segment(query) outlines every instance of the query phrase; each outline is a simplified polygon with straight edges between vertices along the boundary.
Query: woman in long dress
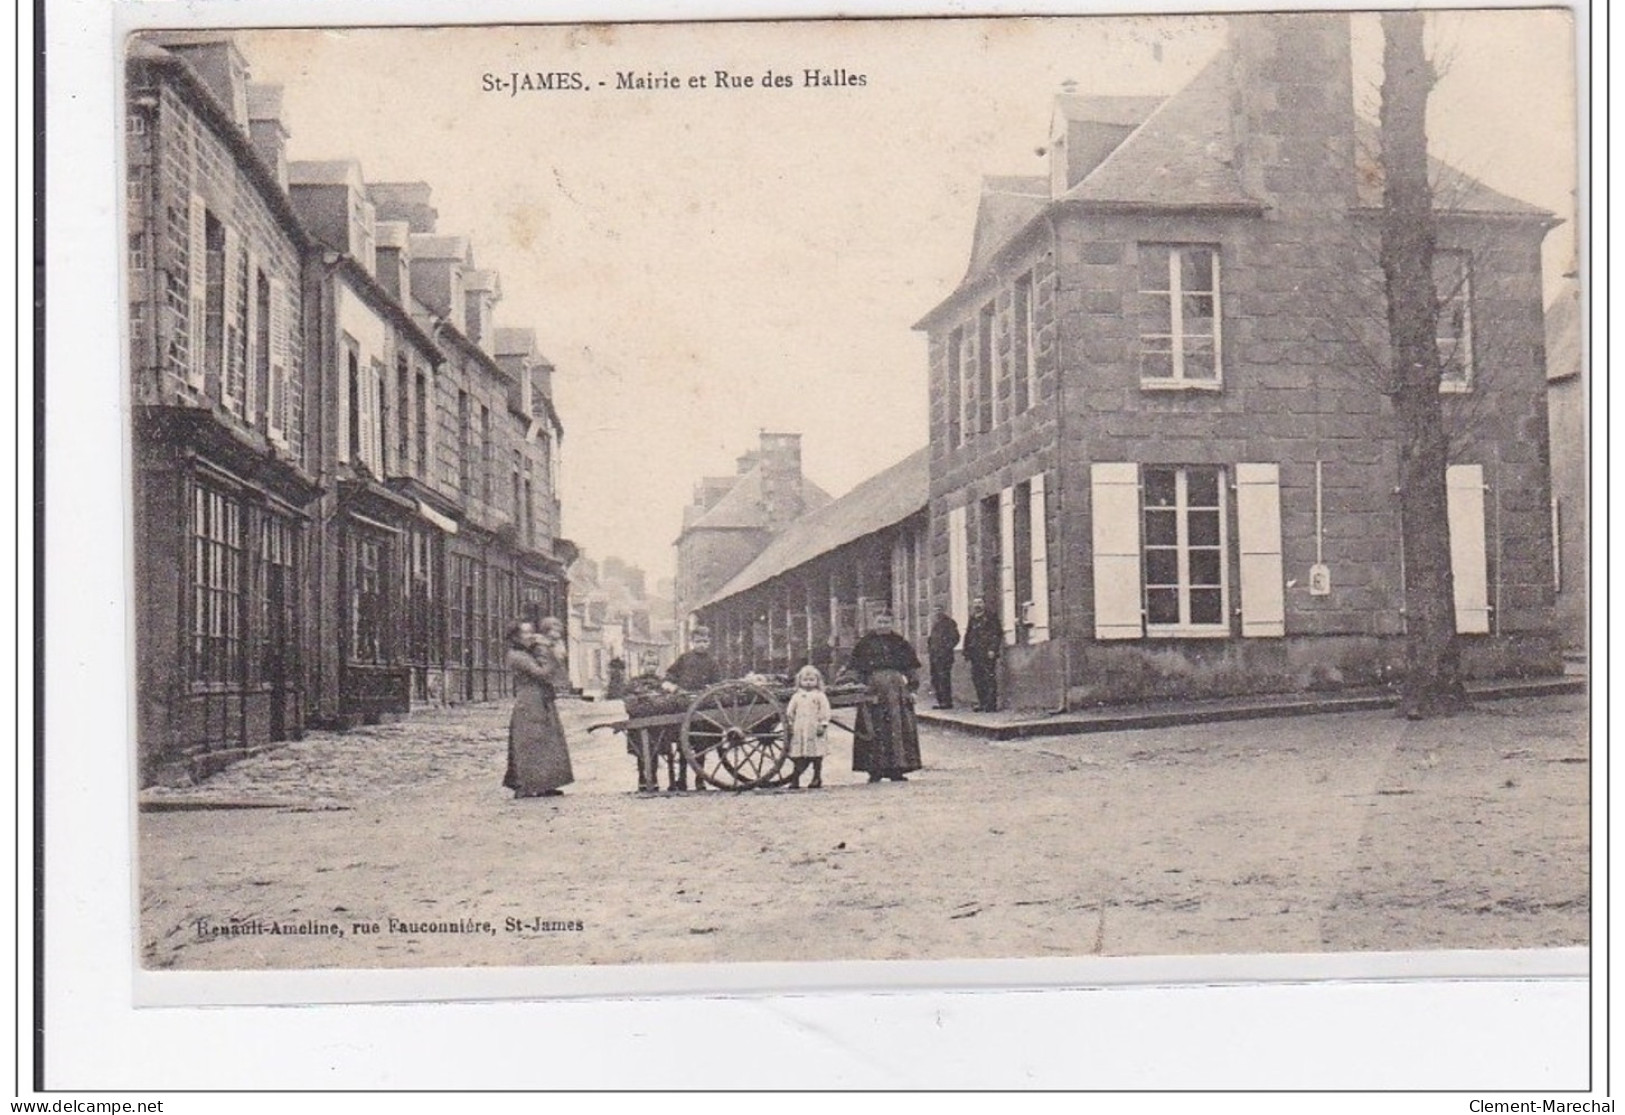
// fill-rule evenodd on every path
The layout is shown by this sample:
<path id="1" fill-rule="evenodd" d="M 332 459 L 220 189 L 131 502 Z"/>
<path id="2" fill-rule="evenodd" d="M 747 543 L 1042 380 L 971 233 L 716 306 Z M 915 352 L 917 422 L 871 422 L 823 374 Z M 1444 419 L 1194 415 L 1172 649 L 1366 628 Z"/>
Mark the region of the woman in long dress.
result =
<path id="1" fill-rule="evenodd" d="M 892 630 L 892 616 L 883 612 L 875 617 L 873 630 L 859 639 L 852 649 L 849 666 L 869 688 L 875 702 L 858 707 L 852 769 L 868 773 L 870 783 L 882 780 L 907 781 L 905 774 L 922 768 L 913 693 L 917 690 L 920 662 L 911 644 Z"/>
<path id="2" fill-rule="evenodd" d="M 562 722 L 556 704 L 557 693 L 567 686 L 566 672 L 558 651 L 557 620 L 547 619 L 540 634 L 527 622 L 516 624 L 508 632 L 507 663 L 514 676 L 515 704 L 510 722 L 508 769 L 503 785 L 513 790 L 516 798 L 560 795 L 561 788 L 574 780 Z"/>

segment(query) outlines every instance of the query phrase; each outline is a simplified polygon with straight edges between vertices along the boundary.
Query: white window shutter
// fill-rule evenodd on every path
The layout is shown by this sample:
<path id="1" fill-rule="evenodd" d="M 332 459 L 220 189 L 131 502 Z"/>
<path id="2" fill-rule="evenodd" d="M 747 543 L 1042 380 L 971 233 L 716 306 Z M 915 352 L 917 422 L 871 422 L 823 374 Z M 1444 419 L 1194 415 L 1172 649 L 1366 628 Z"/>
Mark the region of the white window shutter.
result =
<path id="1" fill-rule="evenodd" d="M 1045 474 L 1041 472 L 1032 477 L 1030 483 L 1031 590 L 1032 596 L 1032 607 L 1028 637 L 1031 644 L 1049 640 L 1049 591 L 1047 569 L 1047 519 Z"/>
<path id="2" fill-rule="evenodd" d="M 968 522 L 966 506 L 951 508 L 948 515 L 948 550 L 950 611 L 962 630 L 968 622 L 969 610 L 968 585 Z"/>
<path id="3" fill-rule="evenodd" d="M 1489 632 L 1488 584 L 1486 550 L 1483 471 L 1481 464 L 1450 466 L 1447 470 L 1447 497 L 1451 560 L 1457 632 L 1465 635 Z"/>
<path id="4" fill-rule="evenodd" d="M 1247 637 L 1280 637 L 1285 635 L 1284 612 L 1284 581 L 1279 480 L 1279 465 L 1274 463 L 1244 463 L 1236 465 L 1238 534 L 1242 620 L 1242 636 Z"/>
<path id="5" fill-rule="evenodd" d="M 259 359 L 258 346 L 258 289 L 259 261 L 251 249 L 246 252 L 247 266 L 246 314 L 243 322 L 245 363 L 244 374 L 245 381 L 243 413 L 251 425 L 257 424 L 258 411 L 265 401 L 258 398 L 257 368 Z"/>
<path id="6" fill-rule="evenodd" d="M 268 432 L 273 440 L 283 441 L 287 434 L 288 382 L 287 367 L 288 345 L 285 283 L 273 278 L 270 284 L 270 369 L 266 415 Z"/>
<path id="7" fill-rule="evenodd" d="M 189 204 L 188 268 L 190 355 L 188 367 L 188 382 L 195 388 L 204 388 L 206 381 L 204 362 L 206 349 L 207 255 L 206 208 L 200 196 L 191 194 Z"/>
<path id="8" fill-rule="evenodd" d="M 1138 466 L 1134 463 L 1098 462 L 1091 465 L 1092 558 L 1096 639 L 1135 639 L 1143 636 L 1143 620 L 1140 541 L 1140 499 Z"/>
<path id="9" fill-rule="evenodd" d="M 1015 537 L 1014 526 L 1014 489 L 1007 487 L 999 493 L 1001 617 L 1004 644 L 1013 646 L 1016 641 L 1018 603 L 1016 599 L 1014 552 Z"/>
<path id="10" fill-rule="evenodd" d="M 238 276 L 235 264 L 240 248 L 236 231 L 228 225 L 224 230 L 223 275 L 223 323 L 220 367 L 216 371 L 220 378 L 222 400 L 227 409 L 241 414 L 242 399 L 236 397 L 233 390 L 231 370 L 234 346 L 231 342 L 231 331 L 229 326 L 238 304 Z"/>

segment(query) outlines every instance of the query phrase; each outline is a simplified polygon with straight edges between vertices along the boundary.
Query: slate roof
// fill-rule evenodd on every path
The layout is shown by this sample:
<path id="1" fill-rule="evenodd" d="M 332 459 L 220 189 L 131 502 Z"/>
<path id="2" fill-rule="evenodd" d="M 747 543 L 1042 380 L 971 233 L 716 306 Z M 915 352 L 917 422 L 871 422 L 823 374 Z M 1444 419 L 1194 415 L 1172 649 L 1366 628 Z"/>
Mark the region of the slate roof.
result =
<path id="1" fill-rule="evenodd" d="M 1055 110 L 1067 120 L 1120 126 L 1137 127 L 1168 98 L 1160 95 L 1142 96 L 1128 96 L 1073 94 L 1062 93 L 1055 97 Z"/>
<path id="2" fill-rule="evenodd" d="M 854 487 L 849 493 L 795 520 L 766 546 L 762 552 L 698 608 L 704 608 L 769 581 L 821 555 L 893 525 L 928 507 L 930 450 L 926 446 Z"/>
<path id="3" fill-rule="evenodd" d="M 1551 216 L 1547 211 L 1533 204 L 1502 194 L 1453 166 L 1429 155 L 1429 180 L 1433 183 L 1435 208 L 1441 212 L 1499 214 L 1534 217 Z M 1378 208 L 1382 206 L 1385 175 L 1380 159 L 1380 135 L 1377 125 L 1367 120 L 1357 119 L 1355 130 L 1356 205 L 1367 208 Z"/>
<path id="4" fill-rule="evenodd" d="M 1049 202 L 1049 181 L 1044 178 L 986 177 L 983 182 L 983 191 L 974 233 L 970 271 L 978 271 L 1023 227 L 1041 212 Z"/>
<path id="5" fill-rule="evenodd" d="M 1066 200 L 1153 207 L 1258 206 L 1262 202 L 1243 191 L 1236 170 L 1235 147 L 1230 125 L 1230 53 L 1222 52 L 1180 91 L 1163 100 L 1101 163 L 1062 196 Z"/>
<path id="6" fill-rule="evenodd" d="M 761 467 L 759 463 L 738 477 L 732 488 L 713 505 L 690 520 L 690 513 L 696 510 L 691 506 L 685 510 L 683 532 L 705 529 L 769 529 L 770 525 L 762 502 Z M 804 514 L 825 506 L 832 502 L 829 494 L 810 480 L 802 478 L 802 493 Z"/>

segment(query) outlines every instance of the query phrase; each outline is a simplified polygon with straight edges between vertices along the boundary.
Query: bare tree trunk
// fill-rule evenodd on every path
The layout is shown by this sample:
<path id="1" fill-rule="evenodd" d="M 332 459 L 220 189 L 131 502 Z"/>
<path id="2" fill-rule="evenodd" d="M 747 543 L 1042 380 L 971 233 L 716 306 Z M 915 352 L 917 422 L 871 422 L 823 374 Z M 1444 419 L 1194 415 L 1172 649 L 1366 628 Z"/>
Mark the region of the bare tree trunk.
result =
<path id="1" fill-rule="evenodd" d="M 1460 680 L 1450 556 L 1446 478 L 1448 446 L 1440 394 L 1440 364 L 1436 334 L 1437 307 L 1432 272 L 1436 235 L 1427 162 L 1426 111 L 1433 75 L 1423 48 L 1423 15 L 1416 11 L 1384 12 L 1384 75 L 1381 94 L 1381 143 L 1385 177 L 1381 248 L 1395 388 L 1394 400 L 1400 451 L 1400 497 L 1407 623 L 1407 672 L 1399 711 L 1411 720 L 1456 711 L 1468 702 Z"/>

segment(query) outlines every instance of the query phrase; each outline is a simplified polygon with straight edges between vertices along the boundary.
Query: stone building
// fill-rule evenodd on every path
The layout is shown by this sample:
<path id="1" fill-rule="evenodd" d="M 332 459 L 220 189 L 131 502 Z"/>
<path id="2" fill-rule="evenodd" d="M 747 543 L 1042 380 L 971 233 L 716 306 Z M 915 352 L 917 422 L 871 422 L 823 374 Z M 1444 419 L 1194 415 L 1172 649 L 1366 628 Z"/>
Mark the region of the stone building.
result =
<path id="1" fill-rule="evenodd" d="M 562 427 L 551 400 L 551 367 L 537 351 L 532 330 L 497 328 L 494 317 L 501 290 L 496 272 L 477 268 L 467 238 L 439 233 L 431 192 L 425 183 L 366 183 L 355 163 L 294 164 L 295 200 L 326 250 L 312 283 L 328 348 L 310 366 L 328 369 L 337 528 L 324 536 L 324 584 L 337 606 L 324 611 L 337 625 L 320 651 L 339 683 L 322 688 L 338 698 L 321 711 L 342 724 L 406 711 L 414 704 L 486 700 L 509 695 L 502 634 L 517 618 L 563 617 L 567 592 L 555 482 Z M 370 291 L 370 315 L 355 307 L 362 290 Z M 323 298 L 350 315 L 336 317 Z"/>
<path id="2" fill-rule="evenodd" d="M 760 553 L 771 538 L 804 513 L 829 503 L 829 495 L 802 475 L 800 434 L 761 432 L 758 448 L 738 457 L 735 475 L 703 478 L 695 487 L 693 502 L 684 509 L 682 529 L 676 542 L 676 610 L 686 647 L 687 621 L 693 610 Z"/>
<path id="3" fill-rule="evenodd" d="M 927 550 L 930 452 L 926 447 L 859 484 L 849 493 L 801 516 L 770 540 L 764 549 L 695 610 L 712 631 L 714 649 L 730 676 L 752 671 L 788 672 L 805 662 L 817 663 L 830 679 L 840 670 L 856 640 L 870 629 L 873 616 L 883 608 L 893 613 L 896 631 L 915 643 L 922 656 L 929 625 L 929 556 Z"/>
<path id="4" fill-rule="evenodd" d="M 309 447 L 310 415 L 305 388 L 301 274 L 309 242 L 284 193 L 277 122 L 250 119 L 247 65 L 231 42 L 168 34 L 133 43 L 126 65 L 127 259 L 134 496 L 134 572 L 140 774 L 145 783 L 178 766 L 199 774 L 251 747 L 299 736 L 305 721 L 304 654 L 308 607 L 302 596 L 308 515 L 320 492 Z"/>
<path id="5" fill-rule="evenodd" d="M 980 595 L 1003 618 L 1006 702 L 1029 707 L 1178 693 L 1206 694 L 1379 680 L 1398 659 L 1405 626 L 1394 419 L 1374 373 L 1385 328 L 1373 253 L 1382 178 L 1370 131 L 1355 119 L 1346 13 L 1229 17 L 1229 46 L 1183 89 L 1164 99 L 1061 96 L 1048 145 L 1048 176 L 985 181 L 966 277 L 918 326 L 929 336 L 932 599 L 947 602 L 963 624 L 969 600 Z M 1438 194 L 1441 388 L 1453 439 L 1449 528 L 1464 666 L 1472 674 L 1555 668 L 1540 250 L 1551 216 L 1440 166 L 1452 185 Z"/>
<path id="6" fill-rule="evenodd" d="M 368 184 L 354 161 L 289 162 L 279 88 L 250 84 L 248 63 L 227 35 L 200 32 L 141 35 L 127 55 L 128 288 L 134 478 L 138 725 L 141 780 L 202 775 L 250 749 L 298 735 L 308 723 L 354 724 L 430 702 L 489 699 L 509 693 L 501 646 L 504 627 L 518 617 L 565 616 L 571 543 L 559 537 L 558 452 L 563 429 L 551 399 L 551 371 L 530 330 L 499 330 L 492 317 L 500 293 L 495 272 L 476 268 L 466 239 L 437 235 L 426 184 Z"/>

